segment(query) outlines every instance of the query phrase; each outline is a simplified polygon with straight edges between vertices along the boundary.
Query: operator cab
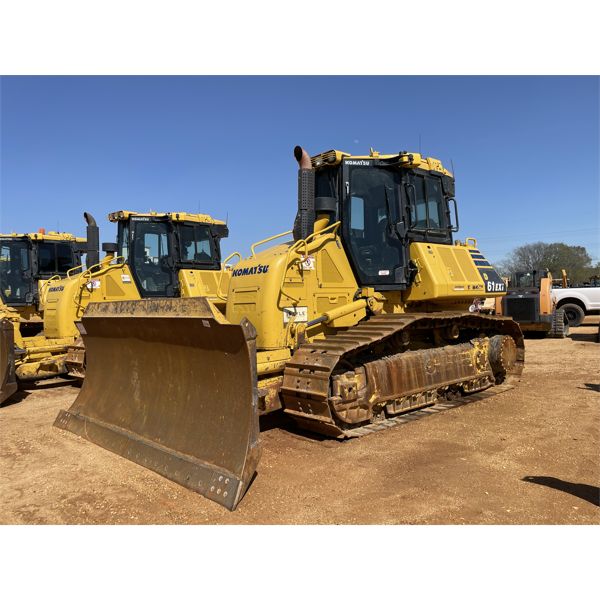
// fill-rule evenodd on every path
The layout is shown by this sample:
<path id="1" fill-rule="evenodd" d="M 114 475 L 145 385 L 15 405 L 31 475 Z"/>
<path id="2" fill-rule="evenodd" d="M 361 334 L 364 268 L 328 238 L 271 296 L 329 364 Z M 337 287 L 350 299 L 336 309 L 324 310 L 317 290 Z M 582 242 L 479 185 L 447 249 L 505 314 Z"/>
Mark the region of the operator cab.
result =
<path id="1" fill-rule="evenodd" d="M 65 276 L 69 270 L 81 265 L 81 257 L 85 249 L 85 241 L 75 239 L 64 239 L 67 234 L 50 234 L 40 234 L 5 236 L 0 236 L 0 293 L 3 304 L 10 306 L 23 306 L 36 304 L 38 300 L 38 280 L 45 280 L 57 275 Z"/>
<path id="2" fill-rule="evenodd" d="M 452 233 L 459 229 L 454 198 L 454 178 L 437 160 L 406 153 L 382 156 L 373 151 L 369 157 L 353 157 L 337 151 L 331 151 L 312 158 L 312 163 L 315 168 L 315 211 L 327 200 L 335 199 L 335 213 L 331 221 L 340 220 L 342 241 L 349 256 L 355 275 L 361 286 L 370 286 L 380 290 L 403 290 L 409 287 L 416 272 L 415 265 L 410 262 L 409 245 L 414 241 L 453 245 Z M 453 224 L 450 213 L 450 202 L 454 202 L 455 218 Z"/>
<path id="3" fill-rule="evenodd" d="M 540 288 L 541 284 L 541 280 L 549 277 L 549 271 L 546 269 L 541 271 L 534 270 L 530 272 L 515 272 L 510 278 L 510 283 L 509 287 L 512 289 L 522 290 L 534 288 Z"/>
<path id="4" fill-rule="evenodd" d="M 139 215 L 121 212 L 108 215 L 111 221 L 118 220 L 118 254 L 129 266 L 141 297 L 179 297 L 178 269 L 219 270 L 221 266 L 220 239 L 228 235 L 227 226 L 223 222 L 215 221 L 204 215 L 187 215 L 183 213 L 174 213 Z"/>

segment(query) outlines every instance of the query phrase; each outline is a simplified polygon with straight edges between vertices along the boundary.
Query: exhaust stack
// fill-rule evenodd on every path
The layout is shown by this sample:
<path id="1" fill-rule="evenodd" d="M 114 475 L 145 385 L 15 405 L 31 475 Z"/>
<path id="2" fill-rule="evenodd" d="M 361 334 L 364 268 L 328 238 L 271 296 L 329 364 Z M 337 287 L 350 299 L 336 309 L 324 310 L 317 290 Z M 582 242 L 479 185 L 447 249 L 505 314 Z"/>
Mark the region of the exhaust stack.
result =
<path id="1" fill-rule="evenodd" d="M 295 241 L 306 238 L 314 232 L 315 216 L 315 176 L 310 157 L 306 151 L 300 146 L 294 147 L 294 155 L 299 165 L 298 178 L 298 209 L 293 228 L 293 236 Z"/>
<path id="2" fill-rule="evenodd" d="M 86 257 L 86 264 L 88 268 L 99 263 L 100 262 L 99 239 L 99 229 L 93 216 L 89 212 L 84 212 L 83 216 L 87 224 L 86 233 L 87 240 Z"/>

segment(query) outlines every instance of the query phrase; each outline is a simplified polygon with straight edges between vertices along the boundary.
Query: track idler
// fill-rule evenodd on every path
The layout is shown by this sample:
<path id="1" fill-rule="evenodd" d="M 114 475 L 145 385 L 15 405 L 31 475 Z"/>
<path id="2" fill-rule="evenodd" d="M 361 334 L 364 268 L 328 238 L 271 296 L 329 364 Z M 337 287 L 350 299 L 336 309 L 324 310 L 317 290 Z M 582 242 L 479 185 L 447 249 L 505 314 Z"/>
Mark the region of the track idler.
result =
<path id="1" fill-rule="evenodd" d="M 206 298 L 181 299 L 154 299 L 90 304 L 82 319 L 86 357 L 86 372 L 81 391 L 68 411 L 60 411 L 55 424 L 156 472 L 232 510 L 237 506 L 251 481 L 260 457 L 256 365 L 256 333 L 251 323 L 245 319 L 240 325 L 230 324 Z"/>

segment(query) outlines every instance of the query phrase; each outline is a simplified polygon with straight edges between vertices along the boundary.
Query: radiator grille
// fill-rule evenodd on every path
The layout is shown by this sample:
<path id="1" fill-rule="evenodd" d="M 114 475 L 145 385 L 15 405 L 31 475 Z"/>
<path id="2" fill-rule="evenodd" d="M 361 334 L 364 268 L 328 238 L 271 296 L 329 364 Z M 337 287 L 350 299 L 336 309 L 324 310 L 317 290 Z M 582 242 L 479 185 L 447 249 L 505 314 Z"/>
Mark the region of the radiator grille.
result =
<path id="1" fill-rule="evenodd" d="M 538 311 L 536 305 L 536 301 L 535 297 L 523 298 L 505 297 L 505 307 L 506 305 L 505 315 L 512 317 L 515 321 L 534 322 L 538 320 Z"/>

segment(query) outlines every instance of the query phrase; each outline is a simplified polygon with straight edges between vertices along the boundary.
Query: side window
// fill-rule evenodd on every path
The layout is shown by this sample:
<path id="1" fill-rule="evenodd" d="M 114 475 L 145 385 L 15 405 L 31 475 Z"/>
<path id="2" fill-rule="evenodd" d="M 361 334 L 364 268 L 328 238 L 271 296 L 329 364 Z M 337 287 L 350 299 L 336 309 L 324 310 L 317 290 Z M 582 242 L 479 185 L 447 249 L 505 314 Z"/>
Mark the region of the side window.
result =
<path id="1" fill-rule="evenodd" d="M 364 205 L 364 199 L 357 196 L 352 196 L 350 206 L 350 225 L 351 235 L 354 237 L 364 237 L 365 222 Z"/>
<path id="2" fill-rule="evenodd" d="M 417 228 L 422 229 L 427 228 L 426 209 L 426 201 L 424 180 L 422 177 L 416 176 L 413 181 L 415 197 L 415 204 L 411 206 L 411 221 Z"/>
<path id="3" fill-rule="evenodd" d="M 181 225 L 179 229 L 181 246 L 180 251 L 181 260 L 185 262 L 197 262 L 204 263 L 213 262 L 217 259 L 214 255 L 210 231 L 207 225 Z"/>
<path id="4" fill-rule="evenodd" d="M 27 248 L 22 246 L 19 250 L 19 254 L 18 254 L 21 267 L 23 270 L 27 270 L 30 268 L 29 261 L 29 252 Z"/>
<path id="5" fill-rule="evenodd" d="M 65 274 L 69 270 L 75 266 L 74 255 L 72 249 L 70 245 L 65 243 L 60 243 L 56 245 L 57 272 L 61 274 Z"/>
<path id="6" fill-rule="evenodd" d="M 55 244 L 42 242 L 38 246 L 38 269 L 41 274 L 55 273 L 56 268 Z"/>
<path id="7" fill-rule="evenodd" d="M 124 260 L 127 261 L 129 254 L 129 245 L 130 241 L 129 239 L 130 231 L 129 222 L 125 221 L 119 221 L 118 246 L 118 255 L 124 257 Z"/>
<path id="8" fill-rule="evenodd" d="M 410 204 L 411 222 L 413 228 L 417 230 L 438 230 L 445 231 L 444 218 L 444 201 L 443 192 L 440 179 L 435 177 L 416 175 L 409 181 L 413 188 L 410 194 L 412 200 Z"/>
<path id="9" fill-rule="evenodd" d="M 144 234 L 144 262 L 150 264 L 158 266 L 161 258 L 168 255 L 168 249 L 167 232 L 153 231 Z"/>
<path id="10" fill-rule="evenodd" d="M 442 201 L 443 203 L 441 184 L 441 179 L 429 177 L 426 179 L 427 195 L 427 203 L 429 219 L 429 228 L 441 229 L 443 224 Z"/>

